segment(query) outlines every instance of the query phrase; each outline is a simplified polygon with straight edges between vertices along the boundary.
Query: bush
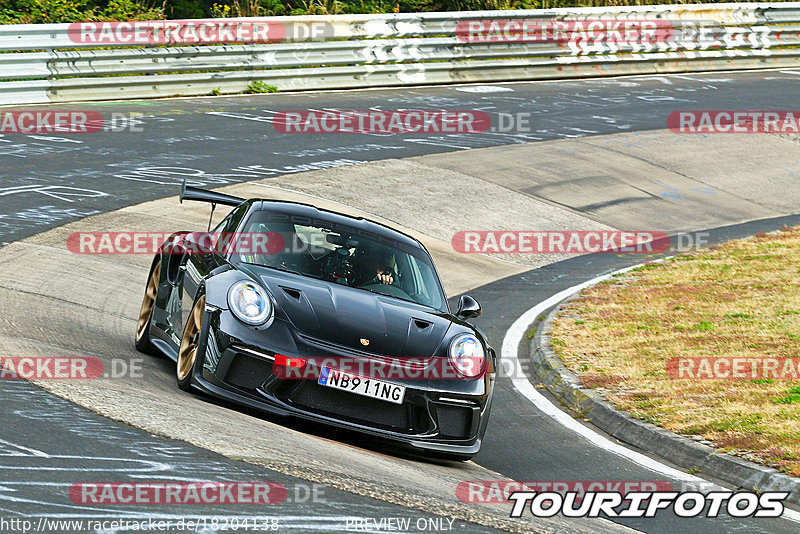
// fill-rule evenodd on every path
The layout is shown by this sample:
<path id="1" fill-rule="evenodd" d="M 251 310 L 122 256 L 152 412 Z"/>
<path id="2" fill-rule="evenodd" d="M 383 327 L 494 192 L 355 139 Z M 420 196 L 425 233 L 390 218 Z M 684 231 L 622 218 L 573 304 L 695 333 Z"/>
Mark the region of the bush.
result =
<path id="1" fill-rule="evenodd" d="M 106 8 L 98 12 L 96 20 L 160 20 L 165 18 L 164 5 L 158 6 L 150 4 L 149 0 L 109 0 Z"/>
<path id="2" fill-rule="evenodd" d="M 7 7 L 0 9 L 0 23 L 4 24 L 21 23 L 29 24 L 36 23 L 67 23 L 85 21 L 144 20 L 159 20 L 165 18 L 163 5 L 157 6 L 149 0 L 5 0 Z"/>
<path id="3" fill-rule="evenodd" d="M 11 0 L 6 4 L 9 6 L 0 10 L 0 22 L 5 24 L 12 23 L 43 23 L 74 22 L 87 20 L 88 0 Z"/>
<path id="4" fill-rule="evenodd" d="M 101 20 L 141 20 L 236 17 L 263 17 L 289 15 L 381 13 L 472 10 L 555 8 L 577 6 L 609 6 L 676 3 L 674 0 L 0 0 L 0 24 L 19 23 L 71 22 Z M 706 3 L 714 3 L 718 0 L 706 0 Z"/>
<path id="5" fill-rule="evenodd" d="M 264 82 L 259 80 L 257 81 L 252 81 L 248 86 L 245 93 L 249 94 L 270 93 L 277 93 L 278 89 L 276 86 L 267 84 Z"/>

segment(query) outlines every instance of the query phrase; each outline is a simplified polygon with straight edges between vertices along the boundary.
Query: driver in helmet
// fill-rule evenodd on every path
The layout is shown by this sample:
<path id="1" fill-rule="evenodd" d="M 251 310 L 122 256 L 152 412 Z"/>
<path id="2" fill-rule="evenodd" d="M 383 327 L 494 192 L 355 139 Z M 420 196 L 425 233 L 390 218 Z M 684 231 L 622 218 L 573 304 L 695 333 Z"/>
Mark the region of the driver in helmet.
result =
<path id="1" fill-rule="evenodd" d="M 386 247 L 379 245 L 374 245 L 364 249 L 358 249 L 354 254 L 353 259 L 354 285 L 356 287 L 375 284 L 381 284 L 390 285 L 394 283 L 394 270 L 395 260 L 394 255 L 391 250 Z"/>

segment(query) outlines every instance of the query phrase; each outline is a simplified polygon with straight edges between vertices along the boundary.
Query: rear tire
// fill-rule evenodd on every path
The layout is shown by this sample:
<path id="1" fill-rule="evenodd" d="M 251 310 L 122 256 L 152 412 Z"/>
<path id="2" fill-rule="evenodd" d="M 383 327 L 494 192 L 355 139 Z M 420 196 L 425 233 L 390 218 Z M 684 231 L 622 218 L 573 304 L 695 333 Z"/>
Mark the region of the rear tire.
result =
<path id="1" fill-rule="evenodd" d="M 160 259 L 155 262 L 151 268 L 137 323 L 137 329 L 135 339 L 135 347 L 137 351 L 155 356 L 159 353 L 151 343 L 150 332 L 153 314 L 157 297 L 161 268 L 161 262 Z"/>
<path id="2" fill-rule="evenodd" d="M 205 347 L 205 343 L 202 337 L 205 333 L 203 327 L 203 322 L 205 314 L 205 293 L 197 298 L 186 323 L 179 348 L 176 368 L 177 386 L 184 391 L 190 391 L 192 387 L 192 381 L 200 354 Z"/>

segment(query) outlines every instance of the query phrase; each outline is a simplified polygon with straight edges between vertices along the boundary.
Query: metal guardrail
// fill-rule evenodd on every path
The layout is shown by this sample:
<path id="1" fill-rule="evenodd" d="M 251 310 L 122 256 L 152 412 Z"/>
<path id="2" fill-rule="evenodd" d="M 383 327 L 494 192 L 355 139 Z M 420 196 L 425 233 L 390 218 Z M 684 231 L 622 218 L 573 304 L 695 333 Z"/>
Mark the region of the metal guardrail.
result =
<path id="1" fill-rule="evenodd" d="M 318 89 L 472 82 L 492 82 L 616 75 L 800 66 L 800 2 L 637 6 L 626 7 L 372 15 L 281 17 L 270 19 L 216 19 L 208 21 L 155 21 L 144 23 L 97 23 L 0 26 L 0 104 L 13 104 L 137 98 L 243 92 L 252 81 L 262 81 L 284 90 Z M 253 33 L 235 36 L 244 27 Z"/>

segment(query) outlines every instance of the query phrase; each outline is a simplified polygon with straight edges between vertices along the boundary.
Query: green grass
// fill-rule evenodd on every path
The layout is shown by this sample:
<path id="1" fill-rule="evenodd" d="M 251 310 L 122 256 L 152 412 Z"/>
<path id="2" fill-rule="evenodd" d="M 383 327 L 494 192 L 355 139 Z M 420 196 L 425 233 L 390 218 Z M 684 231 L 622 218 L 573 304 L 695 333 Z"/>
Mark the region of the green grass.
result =
<path id="1" fill-rule="evenodd" d="M 273 85 L 269 85 L 262 81 L 257 80 L 250 83 L 245 91 L 246 94 L 276 93 L 279 91 L 277 87 Z"/>
<path id="2" fill-rule="evenodd" d="M 559 358 L 589 387 L 602 387 L 602 394 L 619 409 L 678 433 L 703 436 L 719 450 L 748 457 L 795 476 L 800 476 L 800 380 L 748 374 L 737 379 L 677 379 L 668 374 L 668 362 L 686 358 L 735 358 L 743 360 L 770 358 L 800 358 L 800 227 L 722 244 L 711 249 L 682 255 L 612 279 L 582 291 L 579 297 L 568 302 L 554 323 L 551 344 Z"/>

